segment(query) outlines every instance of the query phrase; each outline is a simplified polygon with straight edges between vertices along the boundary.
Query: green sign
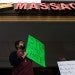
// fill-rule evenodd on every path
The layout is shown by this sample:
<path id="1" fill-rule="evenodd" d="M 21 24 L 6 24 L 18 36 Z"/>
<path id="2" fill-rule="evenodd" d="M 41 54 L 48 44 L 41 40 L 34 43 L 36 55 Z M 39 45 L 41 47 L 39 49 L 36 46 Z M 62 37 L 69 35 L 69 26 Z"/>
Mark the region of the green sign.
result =
<path id="1" fill-rule="evenodd" d="M 27 48 L 26 46 L 27 57 L 34 61 L 40 65 L 44 67 L 46 67 L 45 62 L 45 48 L 44 44 L 30 35 L 28 37 Z"/>

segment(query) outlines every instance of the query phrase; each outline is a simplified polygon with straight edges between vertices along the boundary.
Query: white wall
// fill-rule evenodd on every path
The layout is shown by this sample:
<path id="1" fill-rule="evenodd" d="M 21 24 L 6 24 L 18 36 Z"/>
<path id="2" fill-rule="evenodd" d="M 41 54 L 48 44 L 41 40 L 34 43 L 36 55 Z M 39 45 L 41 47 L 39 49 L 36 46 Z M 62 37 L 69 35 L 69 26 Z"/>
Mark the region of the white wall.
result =
<path id="1" fill-rule="evenodd" d="M 24 3 L 25 2 L 30 3 L 34 2 L 37 3 L 41 3 L 41 0 L 0 0 L 0 3 L 18 3 L 19 2 Z"/>

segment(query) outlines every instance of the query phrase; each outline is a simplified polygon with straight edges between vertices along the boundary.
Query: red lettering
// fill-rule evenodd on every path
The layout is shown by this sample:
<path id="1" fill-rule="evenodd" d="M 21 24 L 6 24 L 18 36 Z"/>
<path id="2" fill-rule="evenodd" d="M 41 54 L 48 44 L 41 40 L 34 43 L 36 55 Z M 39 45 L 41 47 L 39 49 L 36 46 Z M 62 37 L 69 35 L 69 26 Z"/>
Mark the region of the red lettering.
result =
<path id="1" fill-rule="evenodd" d="M 74 9 L 75 9 L 75 3 L 69 3 L 69 6 Z"/>
<path id="2" fill-rule="evenodd" d="M 39 9 L 37 5 L 35 3 L 31 3 L 29 8 L 27 9 Z"/>
<path id="3" fill-rule="evenodd" d="M 55 3 L 50 3 L 50 8 L 54 10 L 59 10 L 60 9 L 58 5 Z"/>
<path id="4" fill-rule="evenodd" d="M 17 5 L 16 3 L 15 9 L 26 9 L 27 5 L 27 3 L 18 3 Z"/>
<path id="5" fill-rule="evenodd" d="M 29 9 L 32 10 L 33 9 L 37 9 L 35 10 L 39 9 L 40 11 L 40 9 L 45 10 L 50 10 L 48 9 L 57 10 L 67 10 L 65 9 L 70 10 L 75 9 L 75 3 L 47 3 L 49 4 L 43 3 L 38 4 L 36 3 L 29 3 L 31 4 L 25 3 L 18 3 L 14 5 L 14 9 L 27 9 L 25 10 Z"/>
<path id="6" fill-rule="evenodd" d="M 40 5 L 41 7 L 40 8 L 44 10 L 48 10 L 49 7 L 45 4 L 47 3 L 41 3 Z"/>
<path id="7" fill-rule="evenodd" d="M 61 5 L 61 10 L 65 10 L 66 9 L 71 10 L 71 9 L 68 4 L 63 3 L 59 4 Z"/>

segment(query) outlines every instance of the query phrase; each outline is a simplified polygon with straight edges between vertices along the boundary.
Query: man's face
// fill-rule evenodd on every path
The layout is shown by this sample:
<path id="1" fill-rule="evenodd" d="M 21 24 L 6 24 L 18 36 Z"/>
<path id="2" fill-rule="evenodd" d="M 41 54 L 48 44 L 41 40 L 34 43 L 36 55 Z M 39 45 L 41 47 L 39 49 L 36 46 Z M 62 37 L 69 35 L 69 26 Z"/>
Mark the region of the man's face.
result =
<path id="1" fill-rule="evenodd" d="M 18 45 L 18 49 L 20 49 L 24 50 L 25 46 L 25 43 L 22 41 L 20 41 Z"/>
<path id="2" fill-rule="evenodd" d="M 22 41 L 20 41 L 19 44 L 19 46 L 24 46 L 24 42 Z"/>

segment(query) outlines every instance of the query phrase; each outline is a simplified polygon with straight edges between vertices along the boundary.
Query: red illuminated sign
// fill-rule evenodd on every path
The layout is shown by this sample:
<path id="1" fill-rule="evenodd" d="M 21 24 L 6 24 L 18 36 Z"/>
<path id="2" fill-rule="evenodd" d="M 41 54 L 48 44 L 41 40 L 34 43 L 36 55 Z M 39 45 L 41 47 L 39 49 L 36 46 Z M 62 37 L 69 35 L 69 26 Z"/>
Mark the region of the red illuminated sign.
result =
<path id="1" fill-rule="evenodd" d="M 39 3 L 41 4 L 33 3 L 28 4 L 30 3 L 18 3 L 14 5 L 14 9 L 16 10 L 20 10 L 18 9 L 23 10 L 33 10 L 31 9 L 40 10 L 67 10 L 65 9 L 70 10 L 74 10 L 75 8 L 75 3 Z"/>

